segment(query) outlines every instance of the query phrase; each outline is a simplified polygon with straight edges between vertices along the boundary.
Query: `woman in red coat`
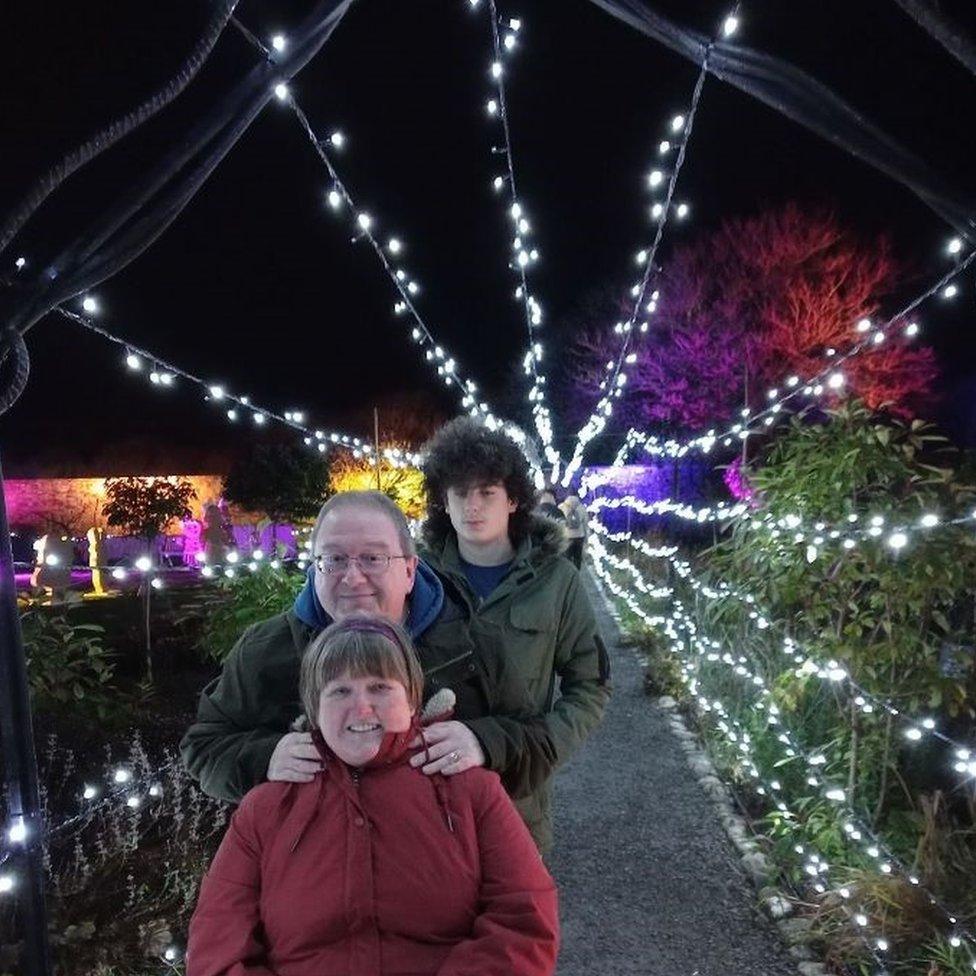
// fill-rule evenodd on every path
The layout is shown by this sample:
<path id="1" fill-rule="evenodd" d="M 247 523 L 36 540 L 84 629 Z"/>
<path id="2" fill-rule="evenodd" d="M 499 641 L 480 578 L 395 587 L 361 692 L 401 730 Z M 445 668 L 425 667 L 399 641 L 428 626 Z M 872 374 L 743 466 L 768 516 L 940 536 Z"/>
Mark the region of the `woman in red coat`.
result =
<path id="1" fill-rule="evenodd" d="M 426 775 L 409 765 L 408 743 L 419 733 L 422 672 L 406 632 L 382 618 L 351 617 L 328 628 L 311 643 L 302 662 L 301 695 L 325 769 L 309 783 L 267 782 L 246 794 L 205 877 L 190 928 L 186 976 L 548 976 L 554 972 L 558 943 L 556 889 L 527 831 L 495 774 L 478 767 L 456 776 Z"/>

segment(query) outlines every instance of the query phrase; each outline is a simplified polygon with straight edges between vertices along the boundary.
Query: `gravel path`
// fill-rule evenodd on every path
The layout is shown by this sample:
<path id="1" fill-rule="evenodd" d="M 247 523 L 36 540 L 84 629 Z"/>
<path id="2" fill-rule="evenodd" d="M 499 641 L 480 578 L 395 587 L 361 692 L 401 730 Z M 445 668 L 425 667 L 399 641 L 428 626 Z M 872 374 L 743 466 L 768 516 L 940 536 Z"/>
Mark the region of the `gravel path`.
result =
<path id="1" fill-rule="evenodd" d="M 614 692 L 602 725 L 585 746 L 557 775 L 555 794 L 556 846 L 548 862 L 560 888 L 563 944 L 558 976 L 794 976 L 798 970 L 771 924 L 756 906 L 756 892 L 744 875 L 733 848 L 666 721 L 666 713 L 652 704 L 643 692 L 641 667 L 632 649 L 620 646 L 619 633 L 591 579 L 588 586 L 612 660 Z"/>

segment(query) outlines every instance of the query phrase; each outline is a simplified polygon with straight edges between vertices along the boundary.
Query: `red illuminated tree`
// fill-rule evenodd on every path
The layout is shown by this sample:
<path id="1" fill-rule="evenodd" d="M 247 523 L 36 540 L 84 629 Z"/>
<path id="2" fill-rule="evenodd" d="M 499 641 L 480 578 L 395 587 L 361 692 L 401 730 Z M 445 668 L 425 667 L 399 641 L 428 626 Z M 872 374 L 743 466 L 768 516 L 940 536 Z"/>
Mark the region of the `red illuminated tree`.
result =
<path id="1" fill-rule="evenodd" d="M 731 418 L 744 405 L 761 406 L 767 389 L 778 385 L 791 373 L 807 378 L 825 368 L 828 348 L 842 353 L 862 337 L 854 329 L 859 320 L 878 315 L 902 272 L 884 239 L 863 246 L 831 216 L 804 213 L 794 206 L 727 222 L 719 230 L 676 252 L 655 283 L 661 295 L 647 333 L 635 336 L 636 361 L 626 365 L 627 391 L 615 407 L 614 427 L 667 425 L 684 431 L 701 429 Z M 884 406 L 902 416 L 913 415 L 928 396 L 936 371 L 932 350 L 911 348 L 896 329 L 884 343 L 849 360 L 844 366 L 844 395 L 857 395 L 874 409 Z M 574 396 L 592 406 L 599 399 L 606 363 L 617 356 L 622 340 L 610 324 L 583 331 L 568 351 Z"/>

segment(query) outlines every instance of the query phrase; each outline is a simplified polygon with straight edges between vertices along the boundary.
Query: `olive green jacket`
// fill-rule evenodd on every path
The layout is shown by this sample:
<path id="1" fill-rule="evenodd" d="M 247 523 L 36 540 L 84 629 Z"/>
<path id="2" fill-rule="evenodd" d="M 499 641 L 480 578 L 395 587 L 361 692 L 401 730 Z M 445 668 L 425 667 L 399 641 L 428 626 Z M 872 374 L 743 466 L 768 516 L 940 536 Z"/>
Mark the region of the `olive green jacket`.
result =
<path id="1" fill-rule="evenodd" d="M 530 534 L 518 547 L 511 569 L 483 602 L 470 589 L 461 566 L 456 535 L 452 529 L 440 538 L 431 535 L 428 523 L 423 559 L 443 579 L 450 580 L 469 602 L 475 620 L 494 624 L 501 629 L 506 659 L 517 667 L 527 684 L 533 710 L 541 714 L 554 759 L 550 772 L 569 758 L 600 722 L 610 691 L 609 659 L 578 570 L 562 553 L 567 545 L 563 528 L 555 522 L 535 516 Z M 535 791 L 515 803 L 543 851 L 551 847 L 552 833 L 550 804 L 551 784 L 548 778 Z M 556 676 L 560 689 L 556 695 Z"/>
<path id="2" fill-rule="evenodd" d="M 248 790 L 265 780 L 269 762 L 277 743 L 303 712 L 299 694 L 300 661 L 307 645 L 318 632 L 289 610 L 248 628 L 226 658 L 221 675 L 206 686 L 200 696 L 196 719 L 179 746 L 186 767 L 210 796 L 237 803 Z M 454 716 L 473 731 L 485 751 L 487 767 L 498 772 L 508 792 L 514 797 L 531 794 L 550 774 L 555 758 L 545 723 L 533 712 L 523 677 L 504 659 L 498 630 L 486 621 L 473 621 L 467 606 L 446 585 L 444 605 L 436 621 L 415 640 L 425 675 L 425 699 L 443 687 L 452 688 L 457 698 Z"/>

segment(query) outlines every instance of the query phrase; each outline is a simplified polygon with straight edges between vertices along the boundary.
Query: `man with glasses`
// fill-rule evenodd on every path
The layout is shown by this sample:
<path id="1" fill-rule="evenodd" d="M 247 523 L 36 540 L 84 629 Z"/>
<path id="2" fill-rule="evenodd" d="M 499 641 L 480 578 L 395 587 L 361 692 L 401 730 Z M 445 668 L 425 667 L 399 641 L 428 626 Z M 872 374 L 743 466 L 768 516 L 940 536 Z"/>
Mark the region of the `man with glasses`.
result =
<path id="1" fill-rule="evenodd" d="M 442 580 L 418 557 L 404 516 L 388 497 L 376 491 L 338 493 L 322 507 L 313 530 L 313 566 L 292 608 L 247 629 L 227 657 L 221 674 L 201 692 L 196 720 L 180 744 L 185 764 L 207 794 L 236 803 L 262 780 L 309 782 L 320 769 L 320 758 L 307 731 L 289 731 L 302 709 L 298 691 L 299 663 L 307 644 L 323 627 L 357 613 L 379 614 L 404 625 L 414 639 L 425 671 L 426 695 L 448 687 L 456 694 L 455 719 L 432 724 L 424 772 L 453 775 L 479 764 L 498 771 L 512 796 L 527 795 L 550 775 L 552 747 L 544 724 L 532 712 L 524 681 L 503 652 L 500 629 L 474 619 L 450 582 Z"/>

